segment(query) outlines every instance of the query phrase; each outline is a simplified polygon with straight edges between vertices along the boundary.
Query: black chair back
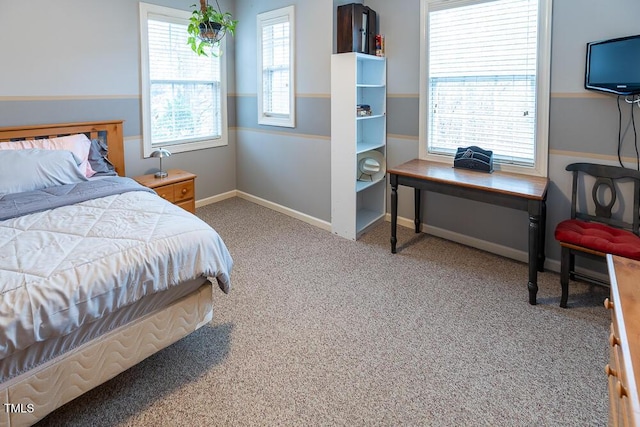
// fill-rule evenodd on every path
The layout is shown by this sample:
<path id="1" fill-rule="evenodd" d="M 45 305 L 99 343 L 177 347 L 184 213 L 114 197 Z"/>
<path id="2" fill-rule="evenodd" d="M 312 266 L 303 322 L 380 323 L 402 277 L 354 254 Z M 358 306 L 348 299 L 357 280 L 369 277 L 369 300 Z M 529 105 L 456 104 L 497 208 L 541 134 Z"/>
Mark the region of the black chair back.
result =
<path id="1" fill-rule="evenodd" d="M 640 171 L 616 166 L 587 163 L 574 163 L 567 166 L 566 170 L 572 172 L 573 176 L 571 210 L 571 218 L 589 221 L 594 221 L 631 231 L 639 236 L 640 216 Z M 624 215 L 612 215 L 612 210 L 618 198 L 619 184 L 629 181 L 633 182 L 633 209 L 631 215 L 631 222 L 625 220 Z M 589 175 L 595 178 L 591 193 L 595 209 L 590 211 L 586 202 L 587 209 L 580 210 L 578 206 L 578 197 L 579 179 L 581 174 Z M 607 187 L 610 192 L 611 198 L 606 204 L 602 199 Z"/>

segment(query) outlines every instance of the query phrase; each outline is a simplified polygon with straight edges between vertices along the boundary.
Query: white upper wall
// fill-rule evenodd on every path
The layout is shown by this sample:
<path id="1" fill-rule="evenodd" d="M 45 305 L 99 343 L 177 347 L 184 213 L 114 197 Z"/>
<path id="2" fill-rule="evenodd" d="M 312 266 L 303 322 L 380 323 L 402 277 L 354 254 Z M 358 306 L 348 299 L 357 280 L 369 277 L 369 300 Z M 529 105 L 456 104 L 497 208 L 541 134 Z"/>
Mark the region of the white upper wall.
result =
<path id="1" fill-rule="evenodd" d="M 29 0 L 25 1 L 0 1 L 0 39 L 4 40 L 0 45 L 2 58 L 11 58 L 11 66 L 0 67 L 0 95 L 5 96 L 58 96 L 91 95 L 139 95 L 139 37 L 131 30 L 138 27 L 138 1 L 120 0 L 112 1 L 107 5 L 103 3 L 72 0 L 51 1 L 45 0 Z M 14 40 L 10 44 L 5 40 Z"/>
<path id="2" fill-rule="evenodd" d="M 291 5 L 295 5 L 296 41 L 295 63 L 296 83 L 296 95 L 303 95 L 316 94 L 328 95 L 330 91 L 330 69 L 332 14 L 332 0 L 282 0 L 260 1 L 236 0 L 235 5 L 236 16 L 240 21 L 237 32 L 236 45 L 236 92 L 240 94 L 257 94 L 257 54 L 255 50 L 256 44 L 256 14 Z"/>
<path id="3" fill-rule="evenodd" d="M 640 15 L 640 0 L 554 0 L 553 9 L 552 48 L 552 92 L 560 93 L 585 92 L 584 79 L 586 47 L 586 42 L 610 38 L 640 34 L 638 19 Z M 419 90 L 420 8 L 421 0 L 401 0 L 397 1 L 377 0 L 365 0 L 364 4 L 375 10 L 379 18 L 380 33 L 385 34 L 386 48 L 386 55 L 388 59 L 388 94 L 417 94 Z"/>
<path id="4" fill-rule="evenodd" d="M 138 96 L 140 92 L 139 0 L 110 0 L 106 2 L 79 0 L 0 0 L 0 58 L 4 59 L 0 71 L 0 97 L 93 96 Z M 197 0 L 147 0 L 151 3 L 186 10 Z M 226 12 L 225 5 L 232 5 L 231 0 L 219 0 L 221 6 Z"/>
<path id="5" fill-rule="evenodd" d="M 107 3 L 81 0 L 27 0 L 15 1 L 1 0 L 0 8 L 0 58 L 11 58 L 9 67 L 6 63 L 0 68 L 0 96 L 138 96 L 140 92 L 139 61 L 138 0 L 111 0 Z M 342 0 L 273 0 L 269 1 L 219 0 L 223 9 L 237 8 L 231 12 L 239 19 L 238 34 L 238 81 L 237 94 L 256 94 L 255 14 L 292 4 L 296 5 L 296 21 L 299 28 L 296 49 L 296 94 L 326 94 L 330 93 L 329 60 L 331 45 L 326 39 L 334 37 L 332 21 L 336 4 L 346 2 Z M 585 42 L 640 33 L 637 18 L 640 14 L 640 0 L 554 0 L 553 25 L 552 93 L 583 93 Z M 378 13 L 381 34 L 385 34 L 388 62 L 388 93 L 393 94 L 417 94 L 419 85 L 419 22 L 420 0 L 368 0 L 364 2 Z M 188 10 L 193 1 L 175 0 L 147 0 L 151 3 Z M 234 74 L 229 72 L 231 93 L 234 86 Z"/>
<path id="6" fill-rule="evenodd" d="M 403 0 L 397 1 L 375 0 L 367 0 L 363 3 L 376 12 L 379 24 L 379 33 L 385 35 L 385 55 L 387 59 L 387 92 L 392 95 L 405 94 L 417 95 L 419 91 L 419 79 L 420 71 L 419 67 L 420 49 L 420 0 Z"/>
<path id="7" fill-rule="evenodd" d="M 640 26 L 637 21 L 640 16 L 640 0 L 554 0 L 553 10 L 552 59 L 552 92 L 561 93 L 576 93 L 585 92 L 584 81 L 587 42 L 631 35 L 640 34 Z"/>

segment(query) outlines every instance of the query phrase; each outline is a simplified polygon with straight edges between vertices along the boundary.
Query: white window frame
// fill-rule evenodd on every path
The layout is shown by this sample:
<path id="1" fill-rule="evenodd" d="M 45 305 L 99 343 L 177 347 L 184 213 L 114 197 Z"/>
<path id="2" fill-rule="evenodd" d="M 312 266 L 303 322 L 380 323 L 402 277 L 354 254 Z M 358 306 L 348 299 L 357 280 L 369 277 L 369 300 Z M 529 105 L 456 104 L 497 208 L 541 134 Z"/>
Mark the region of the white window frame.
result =
<path id="1" fill-rule="evenodd" d="M 536 111 L 535 152 L 534 167 L 503 164 L 494 161 L 494 169 L 540 176 L 548 176 L 548 144 L 550 83 L 551 43 L 551 30 L 552 0 L 539 0 L 538 7 L 538 52 L 537 56 Z M 427 49 L 429 44 L 428 19 L 430 8 L 435 9 L 451 8 L 485 2 L 490 2 L 495 0 L 421 0 L 420 83 L 419 108 L 419 158 L 428 160 L 452 163 L 453 156 L 428 153 L 428 113 L 429 97 L 428 54 Z"/>
<path id="2" fill-rule="evenodd" d="M 257 92 L 258 114 L 258 124 L 265 125 L 295 128 L 295 113 L 296 109 L 295 102 L 295 20 L 294 5 L 286 7 L 258 14 L 257 17 Z M 264 111 L 263 74 L 263 40 L 262 35 L 264 27 L 279 22 L 289 22 L 289 114 L 285 115 L 281 114 L 272 114 L 268 111 Z"/>
<path id="3" fill-rule="evenodd" d="M 220 65 L 220 91 L 221 123 L 220 136 L 212 138 L 192 139 L 161 144 L 152 144 L 151 137 L 151 112 L 149 60 L 148 25 L 148 20 L 153 17 L 160 18 L 165 18 L 170 21 L 188 24 L 192 12 L 139 2 L 140 20 L 141 62 L 141 88 L 143 143 L 143 157 L 149 157 L 153 151 L 160 147 L 165 147 L 172 153 L 186 152 L 228 145 L 227 102 L 227 85 L 226 62 L 223 55 L 219 55 Z M 220 49 L 224 52 L 226 36 L 221 42 Z M 185 30 L 185 45 L 187 42 L 188 34 Z"/>

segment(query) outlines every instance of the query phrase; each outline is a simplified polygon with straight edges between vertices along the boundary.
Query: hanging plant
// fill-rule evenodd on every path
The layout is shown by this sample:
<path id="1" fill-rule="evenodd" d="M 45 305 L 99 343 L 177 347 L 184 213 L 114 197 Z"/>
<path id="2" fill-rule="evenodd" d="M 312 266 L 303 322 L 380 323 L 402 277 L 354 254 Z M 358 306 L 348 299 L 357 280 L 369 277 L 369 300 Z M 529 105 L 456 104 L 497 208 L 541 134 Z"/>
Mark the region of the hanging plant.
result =
<path id="1" fill-rule="evenodd" d="M 199 55 L 207 56 L 207 52 L 211 53 L 213 56 L 217 56 L 217 52 L 221 39 L 225 36 L 227 32 L 233 36 L 238 21 L 233 19 L 229 12 L 220 13 L 220 7 L 218 1 L 216 0 L 217 10 L 205 0 L 200 0 L 200 6 L 198 9 L 196 4 L 192 5 L 193 10 L 188 27 L 188 33 L 189 35 L 187 43 L 191 46 L 192 50 Z"/>

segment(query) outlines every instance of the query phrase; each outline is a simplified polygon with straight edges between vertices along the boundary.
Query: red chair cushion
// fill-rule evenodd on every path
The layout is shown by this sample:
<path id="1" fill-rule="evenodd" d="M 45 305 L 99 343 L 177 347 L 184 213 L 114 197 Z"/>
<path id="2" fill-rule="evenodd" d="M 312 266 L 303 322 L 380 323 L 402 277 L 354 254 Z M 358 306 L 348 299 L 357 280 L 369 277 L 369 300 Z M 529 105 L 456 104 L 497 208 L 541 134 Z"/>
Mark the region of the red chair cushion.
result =
<path id="1" fill-rule="evenodd" d="M 573 219 L 563 221 L 556 226 L 555 233 L 555 237 L 558 241 L 575 245 L 591 249 L 597 251 L 617 255 L 628 258 L 640 260 L 640 237 L 629 231 L 609 226 L 604 224 Z"/>

